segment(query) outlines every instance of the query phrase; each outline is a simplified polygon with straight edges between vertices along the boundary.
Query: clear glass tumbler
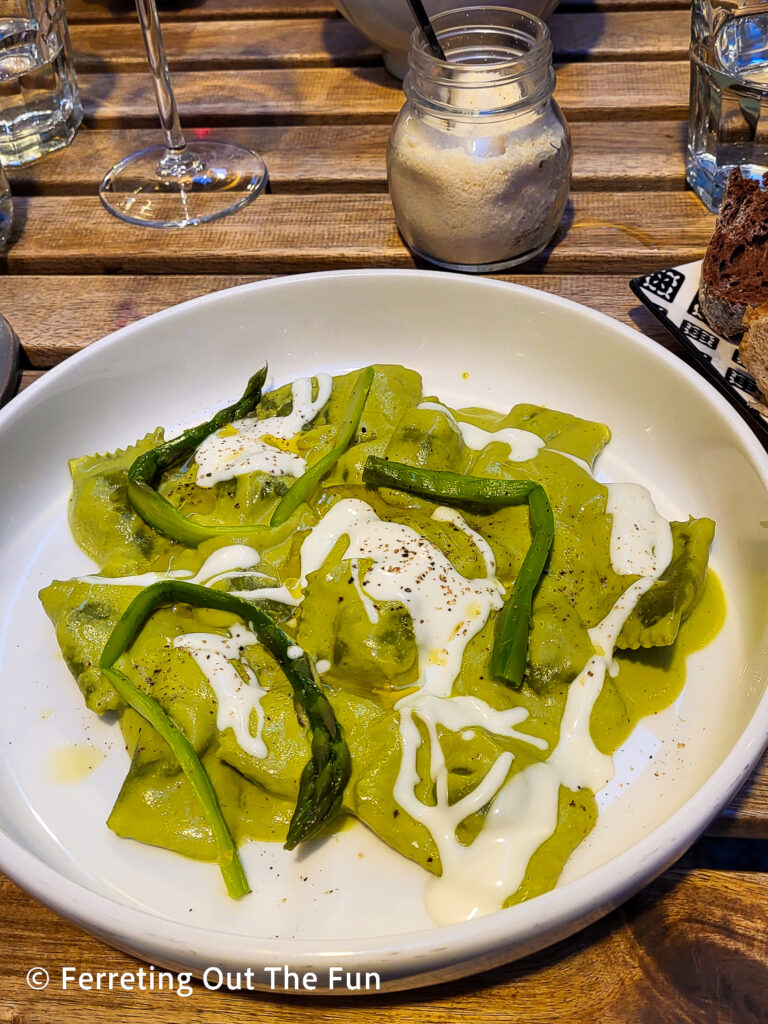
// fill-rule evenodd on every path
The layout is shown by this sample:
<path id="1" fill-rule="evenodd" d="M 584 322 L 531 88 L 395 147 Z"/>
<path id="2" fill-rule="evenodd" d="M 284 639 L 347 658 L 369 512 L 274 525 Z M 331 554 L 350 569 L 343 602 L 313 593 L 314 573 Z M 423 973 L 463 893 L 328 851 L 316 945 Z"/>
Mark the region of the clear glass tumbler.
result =
<path id="1" fill-rule="evenodd" d="M 719 208 L 725 184 L 731 169 L 739 165 L 746 176 L 761 178 L 768 170 L 768 2 L 764 0 L 693 0 L 691 40 L 691 90 L 687 174 L 689 184 L 712 212 Z"/>
<path id="2" fill-rule="evenodd" d="M 0 158 L 7 167 L 28 163 L 71 142 L 83 116 L 73 64 L 64 4 L 63 0 L 0 0 Z"/>

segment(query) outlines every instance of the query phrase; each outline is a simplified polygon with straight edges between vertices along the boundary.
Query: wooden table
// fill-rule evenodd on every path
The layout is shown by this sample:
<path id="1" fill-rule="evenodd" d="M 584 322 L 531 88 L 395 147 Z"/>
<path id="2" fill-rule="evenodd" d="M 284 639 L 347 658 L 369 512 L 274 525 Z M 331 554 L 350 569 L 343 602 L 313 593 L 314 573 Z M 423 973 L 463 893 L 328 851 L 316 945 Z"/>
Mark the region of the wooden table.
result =
<path id="1" fill-rule="evenodd" d="M 331 0 L 189 0 L 164 5 L 165 32 L 183 122 L 251 145 L 266 157 L 272 190 L 237 216 L 180 233 L 127 228 L 102 210 L 95 190 L 102 173 L 116 160 L 157 138 L 155 107 L 132 3 L 128 0 L 67 0 L 86 114 L 84 127 L 70 149 L 10 175 L 17 209 L 13 242 L 0 260 L 0 307 L 22 339 L 25 360 L 22 386 L 109 331 L 176 302 L 263 276 L 343 267 L 410 267 L 414 262 L 399 240 L 386 188 L 384 146 L 403 95 L 373 48 L 335 14 Z M 768 771 L 765 765 L 680 863 L 618 911 L 565 943 L 510 967 L 437 989 L 370 999 L 332 1000 L 216 994 L 199 989 L 186 1001 L 170 994 L 31 992 L 24 980 L 29 967 L 131 970 L 137 963 L 59 919 L 0 877 L 5 960 L 0 968 L 0 1021 L 15 1024 L 60 1020 L 149 1021 L 383 1020 L 445 1022 L 468 1019 L 573 1022 L 765 1022 L 768 1018 L 768 840 Z M 681 0 L 565 0 L 551 20 L 559 69 L 557 97 L 572 126 L 575 152 L 572 207 L 548 254 L 508 278 L 579 300 L 634 326 L 675 351 L 675 344 L 638 305 L 626 285 L 630 275 L 699 258 L 714 221 L 684 184 L 684 152 L 688 95 L 688 4 Z"/>

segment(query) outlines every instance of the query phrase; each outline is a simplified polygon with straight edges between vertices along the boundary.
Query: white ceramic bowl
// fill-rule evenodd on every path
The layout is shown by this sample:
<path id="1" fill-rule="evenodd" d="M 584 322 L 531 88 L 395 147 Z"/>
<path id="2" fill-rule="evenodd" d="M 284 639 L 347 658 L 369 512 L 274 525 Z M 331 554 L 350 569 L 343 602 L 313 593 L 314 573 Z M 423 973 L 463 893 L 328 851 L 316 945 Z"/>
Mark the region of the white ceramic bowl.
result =
<path id="1" fill-rule="evenodd" d="M 557 297 L 491 280 L 413 271 L 354 271 L 276 279 L 206 296 L 128 326 L 63 364 L 0 412 L 0 517 L 0 869 L 42 901 L 97 935 L 154 963 L 202 971 L 211 964 L 254 972 L 255 984 L 269 987 L 265 968 L 286 965 L 327 978 L 329 966 L 380 973 L 383 987 L 398 989 L 454 978 L 519 957 L 566 936 L 617 905 L 681 854 L 748 776 L 768 737 L 768 649 L 763 599 L 768 588 L 768 472 L 765 454 L 741 419 L 707 383 L 666 351 L 609 318 Z M 216 867 L 114 837 L 104 824 L 128 763 L 116 727 L 86 712 L 35 595 L 48 581 L 89 572 L 89 563 L 72 541 L 67 527 L 68 457 L 127 444 L 159 423 L 173 430 L 240 394 L 244 380 L 266 356 L 276 383 L 323 368 L 338 371 L 380 360 L 404 363 L 423 372 L 426 388 L 451 403 L 508 407 L 518 401 L 542 403 L 609 423 L 614 437 L 600 464 L 603 476 L 646 483 L 666 517 L 710 514 L 719 524 L 712 559 L 728 594 L 729 617 L 718 639 L 690 662 L 688 684 L 672 708 L 641 724 L 616 757 L 616 779 L 601 794 L 598 827 L 570 860 L 558 888 L 528 903 L 449 928 L 431 925 L 423 906 L 425 874 L 357 826 L 296 856 L 273 845 L 248 844 L 242 854 L 254 892 L 238 904 L 227 899 Z M 89 744 L 107 755 L 95 772 L 78 783 L 63 786 L 50 767 L 64 744 Z"/>
<path id="2" fill-rule="evenodd" d="M 414 19 L 406 0 L 334 0 L 335 6 L 346 19 L 371 41 L 382 49 L 385 66 L 394 76 L 403 79 L 407 71 L 407 57 L 410 35 L 414 28 Z M 560 0 L 515 0 L 509 3 L 502 0 L 491 0 L 495 5 L 524 11 L 546 20 Z M 425 6 L 430 16 L 460 7 L 489 6 L 480 0 L 425 0 Z"/>

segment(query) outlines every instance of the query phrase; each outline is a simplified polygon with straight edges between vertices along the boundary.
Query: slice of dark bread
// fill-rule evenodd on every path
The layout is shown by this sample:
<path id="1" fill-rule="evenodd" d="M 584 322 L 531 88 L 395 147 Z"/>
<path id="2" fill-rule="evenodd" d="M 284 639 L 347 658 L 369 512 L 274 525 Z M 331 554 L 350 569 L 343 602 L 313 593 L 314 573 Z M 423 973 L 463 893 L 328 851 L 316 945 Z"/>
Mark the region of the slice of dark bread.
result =
<path id="1" fill-rule="evenodd" d="M 751 373 L 764 397 L 768 400 L 768 304 L 747 310 L 744 319 L 746 330 L 739 346 L 739 352 L 740 358 L 747 370 Z"/>
<path id="2" fill-rule="evenodd" d="M 757 181 L 743 177 L 737 167 L 730 173 L 715 230 L 707 248 L 702 268 L 699 301 L 707 320 L 718 333 L 732 338 L 743 331 L 743 317 L 748 306 L 759 306 L 768 301 L 768 187 L 763 189 Z M 768 186 L 768 174 L 763 183 Z"/>

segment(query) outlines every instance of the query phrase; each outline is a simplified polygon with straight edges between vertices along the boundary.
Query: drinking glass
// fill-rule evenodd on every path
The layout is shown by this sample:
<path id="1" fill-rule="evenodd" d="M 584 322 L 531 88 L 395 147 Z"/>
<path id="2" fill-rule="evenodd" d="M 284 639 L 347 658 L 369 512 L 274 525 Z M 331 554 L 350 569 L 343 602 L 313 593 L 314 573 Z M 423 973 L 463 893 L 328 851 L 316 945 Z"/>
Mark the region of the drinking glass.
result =
<path id="1" fill-rule="evenodd" d="M 261 157 L 250 150 L 235 144 L 214 140 L 196 140 L 188 146 L 183 135 L 170 77 L 155 0 L 136 0 L 137 8 L 155 92 L 165 143 L 145 149 L 125 158 L 107 172 L 99 188 L 100 198 L 108 210 L 121 219 L 134 224 L 159 228 L 187 226 L 217 219 L 240 209 L 259 195 L 267 183 L 267 169 Z"/>
<path id="2" fill-rule="evenodd" d="M 694 0 L 692 7 L 691 55 L 691 93 L 687 170 L 688 181 L 707 207 L 714 212 L 719 208 L 725 184 L 731 169 L 739 165 L 746 176 L 761 178 L 768 170 L 768 3 L 764 0 Z"/>
<path id="3" fill-rule="evenodd" d="M 74 69 L 63 0 L 0 0 L 0 158 L 7 167 L 28 163 L 71 142 L 83 116 Z"/>

